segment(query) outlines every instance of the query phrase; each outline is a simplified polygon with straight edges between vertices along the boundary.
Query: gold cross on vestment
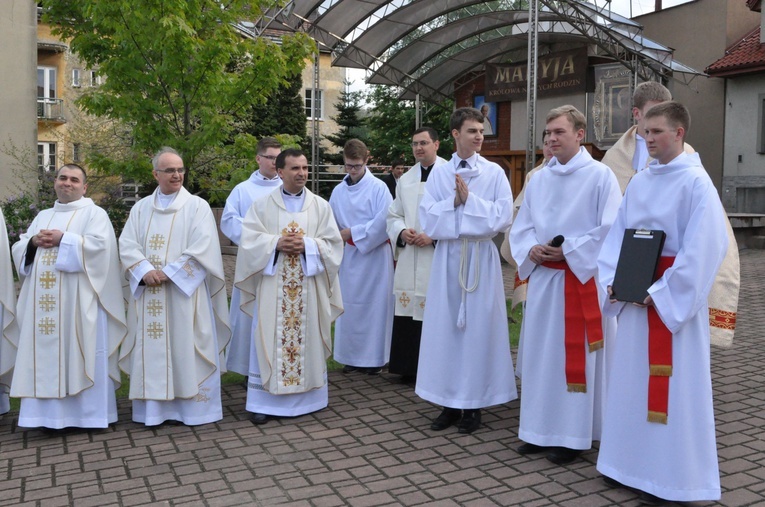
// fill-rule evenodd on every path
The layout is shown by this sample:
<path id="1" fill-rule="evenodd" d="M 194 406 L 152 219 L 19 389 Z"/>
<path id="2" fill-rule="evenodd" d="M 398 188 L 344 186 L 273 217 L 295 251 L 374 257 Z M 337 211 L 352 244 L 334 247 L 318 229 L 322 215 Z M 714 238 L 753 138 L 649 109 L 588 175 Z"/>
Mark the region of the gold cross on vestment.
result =
<path id="1" fill-rule="evenodd" d="M 56 299 L 54 295 L 48 294 L 44 294 L 39 298 L 38 303 L 41 310 L 48 312 L 55 310 L 56 306 Z"/>
<path id="2" fill-rule="evenodd" d="M 157 294 L 161 291 L 162 287 L 161 285 L 154 285 L 156 286 L 151 286 L 147 288 L 148 292 L 152 294 Z"/>
<path id="3" fill-rule="evenodd" d="M 182 267 L 182 268 L 186 273 L 188 278 L 189 277 L 194 277 L 194 265 L 193 265 L 191 260 L 187 260 Z"/>
<path id="4" fill-rule="evenodd" d="M 39 281 L 41 286 L 45 289 L 49 289 L 53 288 L 56 284 L 57 278 L 55 272 L 51 271 L 44 271 L 40 276 Z"/>
<path id="5" fill-rule="evenodd" d="M 154 269 L 158 270 L 162 268 L 162 261 L 161 257 L 155 254 L 152 254 L 146 259 L 153 265 Z"/>
<path id="6" fill-rule="evenodd" d="M 401 297 L 400 295 L 399 301 L 404 308 L 406 308 L 411 301 L 411 300 L 406 293 L 407 292 L 402 292 Z"/>
<path id="7" fill-rule="evenodd" d="M 57 252 L 52 249 L 46 249 L 42 255 L 40 259 L 41 263 L 46 266 L 50 266 L 54 265 L 57 259 Z"/>
<path id="8" fill-rule="evenodd" d="M 54 333 L 56 329 L 56 322 L 53 318 L 49 317 L 45 317 L 38 322 L 39 332 L 44 335 L 50 335 Z"/>
<path id="9" fill-rule="evenodd" d="M 149 248 L 156 250 L 160 249 L 165 245 L 165 240 L 164 235 L 158 234 L 154 234 L 150 239 L 149 244 Z"/>
<path id="10" fill-rule="evenodd" d="M 148 301 L 147 307 L 147 312 L 151 317 L 156 317 L 162 314 L 163 310 L 163 303 L 158 299 L 152 299 Z"/>
<path id="11" fill-rule="evenodd" d="M 164 335 L 164 329 L 161 323 L 155 322 L 151 322 L 147 328 L 148 334 L 150 339 L 161 339 Z"/>

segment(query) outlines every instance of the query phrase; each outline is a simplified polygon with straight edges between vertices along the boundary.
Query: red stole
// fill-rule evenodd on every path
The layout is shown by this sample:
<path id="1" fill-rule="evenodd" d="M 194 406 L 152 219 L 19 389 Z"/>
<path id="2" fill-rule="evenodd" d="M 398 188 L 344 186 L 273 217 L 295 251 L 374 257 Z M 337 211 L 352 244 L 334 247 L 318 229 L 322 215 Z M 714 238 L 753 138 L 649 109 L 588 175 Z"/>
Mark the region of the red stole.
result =
<path id="1" fill-rule="evenodd" d="M 603 348 L 603 342 L 602 319 L 595 280 L 591 278 L 584 284 L 580 283 L 576 276 L 565 261 L 555 262 L 545 262 L 541 265 L 551 269 L 564 270 L 565 274 L 564 284 L 565 350 L 565 369 L 568 392 L 586 392 L 586 355 L 584 345 L 586 338 L 590 353 Z"/>
<path id="2" fill-rule="evenodd" d="M 649 381 L 648 390 L 648 421 L 667 424 L 668 410 L 669 380 L 672 374 L 672 334 L 662 321 L 653 305 L 647 306 L 648 330 Z M 660 278 L 667 269 L 672 266 L 675 258 L 662 256 L 659 260 L 656 271 L 655 279 Z"/>

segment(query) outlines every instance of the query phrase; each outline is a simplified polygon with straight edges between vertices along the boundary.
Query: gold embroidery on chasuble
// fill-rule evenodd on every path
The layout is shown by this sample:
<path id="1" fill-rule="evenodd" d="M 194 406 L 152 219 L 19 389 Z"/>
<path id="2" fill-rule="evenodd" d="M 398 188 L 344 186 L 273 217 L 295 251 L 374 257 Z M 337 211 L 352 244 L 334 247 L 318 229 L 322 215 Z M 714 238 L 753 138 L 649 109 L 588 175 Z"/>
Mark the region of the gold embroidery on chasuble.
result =
<path id="1" fill-rule="evenodd" d="M 399 302 L 401 303 L 402 307 L 406 308 L 411 301 L 411 299 L 410 299 L 405 291 L 402 291 L 401 295 L 399 298 Z"/>
<path id="2" fill-rule="evenodd" d="M 299 386 L 303 385 L 304 357 L 305 308 L 303 300 L 303 290 L 304 274 L 301 263 L 300 255 L 284 255 L 279 275 L 281 284 L 280 324 L 277 330 L 278 341 L 277 346 L 278 384 L 285 386 Z M 282 236 L 295 235 L 302 237 L 305 233 L 296 222 L 292 221 L 282 231 Z"/>
<path id="3" fill-rule="evenodd" d="M 58 246 L 40 251 L 37 264 L 39 268 L 36 272 L 35 297 L 37 302 L 35 334 L 36 346 L 51 346 L 53 342 L 60 339 L 60 327 L 58 323 L 60 316 L 58 310 L 58 300 L 60 296 L 60 283 L 59 273 L 52 269 L 46 269 L 42 266 L 55 266 L 59 250 Z"/>
<path id="4" fill-rule="evenodd" d="M 726 311 L 714 308 L 709 308 L 709 322 L 711 327 L 714 327 L 727 330 L 735 330 L 736 326 L 736 312 Z"/>
<path id="5" fill-rule="evenodd" d="M 144 348 L 147 353 L 165 356 L 166 352 L 165 340 L 168 325 L 166 311 L 166 282 L 160 285 L 146 287 L 145 292 L 140 300 L 139 318 L 142 323 L 143 337 L 148 339 L 148 343 L 144 341 Z M 161 270 L 166 263 L 167 255 L 167 249 L 169 242 L 164 232 L 171 230 L 173 216 L 164 214 L 154 214 L 150 220 L 148 233 L 145 240 L 144 253 L 146 258 L 152 265 L 154 270 Z M 157 344 L 152 346 L 151 342 Z"/>

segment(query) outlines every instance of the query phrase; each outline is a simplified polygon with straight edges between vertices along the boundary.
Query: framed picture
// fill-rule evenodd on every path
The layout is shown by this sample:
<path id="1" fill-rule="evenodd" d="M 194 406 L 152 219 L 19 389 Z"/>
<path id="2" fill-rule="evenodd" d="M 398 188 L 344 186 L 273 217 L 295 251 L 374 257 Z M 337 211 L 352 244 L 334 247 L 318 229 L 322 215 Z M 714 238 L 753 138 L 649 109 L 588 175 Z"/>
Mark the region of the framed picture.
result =
<path id="1" fill-rule="evenodd" d="M 474 102 L 474 107 L 483 113 L 484 120 L 484 137 L 495 137 L 497 134 L 497 103 L 491 102 L 486 102 L 484 95 L 476 95 L 473 100 Z"/>
<path id="2" fill-rule="evenodd" d="M 591 106 L 588 121 L 588 138 L 601 148 L 610 148 L 632 125 L 632 99 L 630 82 L 632 78 L 630 70 L 618 64 L 595 66 L 595 76 L 596 88 L 590 99 Z"/>

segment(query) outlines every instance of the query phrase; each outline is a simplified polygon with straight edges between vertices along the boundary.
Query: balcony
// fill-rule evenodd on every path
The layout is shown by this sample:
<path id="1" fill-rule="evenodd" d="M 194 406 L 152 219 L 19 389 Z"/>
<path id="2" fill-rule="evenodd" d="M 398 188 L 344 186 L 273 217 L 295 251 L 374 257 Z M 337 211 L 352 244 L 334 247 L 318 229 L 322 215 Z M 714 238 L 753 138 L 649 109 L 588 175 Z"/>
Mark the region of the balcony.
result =
<path id="1" fill-rule="evenodd" d="M 64 114 L 63 99 L 37 98 L 37 119 L 57 123 L 65 123 L 66 121 Z"/>

